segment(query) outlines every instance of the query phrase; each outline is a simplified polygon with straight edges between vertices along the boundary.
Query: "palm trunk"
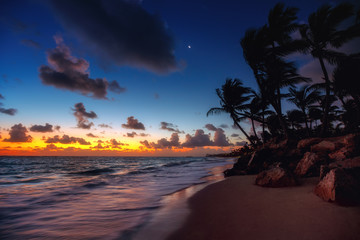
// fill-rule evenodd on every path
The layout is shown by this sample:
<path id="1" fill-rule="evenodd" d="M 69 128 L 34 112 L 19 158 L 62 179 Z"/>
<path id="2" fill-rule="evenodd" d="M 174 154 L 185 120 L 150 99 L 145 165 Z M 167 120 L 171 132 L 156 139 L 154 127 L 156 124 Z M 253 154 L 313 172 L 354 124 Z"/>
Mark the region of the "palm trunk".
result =
<path id="1" fill-rule="evenodd" d="M 254 134 L 257 140 L 258 142 L 259 140 L 259 139 L 257 135 L 255 127 L 254 121 L 251 117 L 252 126 Z"/>
<path id="2" fill-rule="evenodd" d="M 323 56 L 319 55 L 319 61 L 324 75 L 325 83 L 326 94 L 325 97 L 325 103 L 324 114 L 322 119 L 322 123 L 321 136 L 326 136 L 328 131 L 328 116 L 330 105 L 330 82 L 328 74 L 322 57 Z"/>
<path id="3" fill-rule="evenodd" d="M 305 109 L 302 109 L 302 111 L 304 115 L 305 124 L 308 136 L 310 136 L 310 132 L 308 124 L 307 115 Z"/>
<path id="4" fill-rule="evenodd" d="M 237 121 L 237 118 L 235 116 L 231 115 L 232 120 L 233 118 L 234 123 L 241 131 L 246 137 L 251 144 L 254 145 L 256 144 L 251 140 L 249 136 L 239 124 Z"/>
<path id="5" fill-rule="evenodd" d="M 278 106 L 273 102 L 271 102 L 271 104 L 273 107 L 277 114 L 278 119 L 280 123 L 282 129 L 284 133 L 286 139 L 290 138 L 289 137 L 289 135 L 287 127 L 281 112 Z M 276 98 L 275 101 L 276 102 L 277 102 Z"/>
<path id="6" fill-rule="evenodd" d="M 262 126 L 263 140 L 262 138 L 263 143 L 264 145 L 266 141 L 265 136 L 265 118 L 264 114 L 265 110 L 263 108 L 262 119 Z"/>

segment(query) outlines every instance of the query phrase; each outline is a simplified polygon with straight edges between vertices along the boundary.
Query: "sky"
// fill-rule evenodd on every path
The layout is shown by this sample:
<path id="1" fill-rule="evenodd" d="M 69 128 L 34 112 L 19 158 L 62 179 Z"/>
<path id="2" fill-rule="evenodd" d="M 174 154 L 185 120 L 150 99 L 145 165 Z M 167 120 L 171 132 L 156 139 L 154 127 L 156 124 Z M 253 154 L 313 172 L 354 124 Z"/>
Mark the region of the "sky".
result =
<path id="1" fill-rule="evenodd" d="M 214 90 L 224 84 L 226 78 L 240 78 L 245 86 L 257 89 L 251 70 L 244 60 L 239 42 L 246 30 L 264 25 L 269 11 L 278 1 L 268 0 L 239 1 L 225 0 L 220 1 L 194 0 L 118 0 L 67 1 L 53 0 L 2 0 L 0 7 L 0 155 L 143 156 L 201 156 L 208 154 L 227 152 L 244 144 L 246 140 L 239 130 L 233 127 L 233 122 L 227 114 L 206 117 L 207 110 L 221 106 Z M 338 3 L 321 0 L 303 1 L 282 1 L 288 6 L 299 7 L 298 22 L 306 22 L 307 16 L 324 3 Z M 321 75 L 315 76 L 319 69 L 311 57 L 294 55 L 301 74 L 321 79 Z M 241 124 L 247 131 L 251 130 L 249 122 L 245 121 Z M 288 103 L 284 103 L 285 109 L 293 107 Z"/>

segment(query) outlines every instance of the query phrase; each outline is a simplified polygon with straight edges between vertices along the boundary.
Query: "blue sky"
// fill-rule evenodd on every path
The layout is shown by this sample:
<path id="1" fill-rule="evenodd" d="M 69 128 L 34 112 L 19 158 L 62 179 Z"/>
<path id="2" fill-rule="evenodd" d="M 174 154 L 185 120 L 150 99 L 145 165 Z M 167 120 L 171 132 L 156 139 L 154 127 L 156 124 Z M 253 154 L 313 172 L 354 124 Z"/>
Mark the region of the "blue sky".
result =
<path id="1" fill-rule="evenodd" d="M 170 139 L 172 132 L 159 129 L 161 122 L 171 123 L 184 133 L 179 134 L 180 141 L 184 141 L 186 134 L 194 135 L 196 129 L 203 129 L 206 134 L 211 133 L 213 138 L 214 133 L 203 127 L 207 124 L 212 124 L 217 127 L 224 123 L 230 128 L 223 128 L 230 144 L 242 140 L 238 138 L 230 138 L 231 134 L 240 132 L 232 128 L 232 121 L 228 115 L 222 115 L 206 117 L 206 113 L 210 108 L 220 106 L 214 89 L 221 87 L 226 78 L 240 78 L 246 86 L 256 89 L 256 85 L 250 69 L 244 61 L 239 41 L 247 29 L 265 24 L 268 12 L 278 1 L 208 1 L 204 0 L 192 1 L 172 1 L 158 0 L 128 1 L 152 16 L 157 16 L 166 32 L 173 39 L 173 46 L 170 52 L 176 61 L 176 70 L 172 69 L 161 72 L 145 66 L 142 61 L 125 59 L 133 56 L 131 52 L 121 56 L 104 57 L 101 47 L 90 44 L 91 40 L 70 24 L 71 19 L 64 16 L 61 9 L 55 8 L 60 1 L 1 1 L 0 38 L 0 49 L 2 57 L 0 59 L 0 92 L 5 98 L 2 102 L 4 107 L 17 109 L 18 113 L 13 116 L 1 114 L 1 135 L 3 139 L 7 137 L 12 126 L 20 123 L 28 128 L 34 125 L 45 125 L 45 123 L 61 126 L 62 131 L 45 133 L 46 137 L 65 134 L 83 137 L 90 132 L 100 136 L 102 131 L 107 131 L 109 135 L 104 136 L 126 142 L 123 135 L 133 130 L 121 128 L 129 116 L 133 116 L 145 125 L 145 131 L 136 130 L 150 135 L 147 140 L 156 142 L 160 138 Z M 87 72 L 92 79 L 98 78 L 105 79 L 109 82 L 115 80 L 126 91 L 119 94 L 108 91 L 105 99 L 96 99 L 71 90 L 43 84 L 39 76 L 40 67 L 50 65 L 47 58 L 49 51 L 59 46 L 54 40 L 55 36 L 62 39 L 64 44 L 71 52 L 71 57 L 87 61 L 89 65 Z M 90 120 L 95 125 L 89 129 L 78 129 L 73 109 L 75 104 L 82 102 L 87 111 L 94 111 L 98 117 Z M 305 21 L 309 13 L 328 1 L 284 1 L 287 6 L 299 7 L 299 21 Z M 101 129 L 98 124 L 112 125 L 112 129 Z M 97 24 L 89 19 L 80 19 L 85 23 Z M 88 8 L 86 0 L 82 6 L 83 10 Z M 248 123 L 243 123 L 245 129 L 249 130 Z M 300 66 L 304 65 L 310 61 L 305 59 Z M 74 18 L 79 17 L 69 9 Z M 100 33 L 102 29 L 94 26 Z M 285 108 L 291 107 L 285 102 Z M 139 137 L 138 142 L 145 140 Z M 117 14 L 115 9 L 111 14 Z M 86 28 L 91 32 L 91 26 Z M 113 60 L 119 59 L 120 63 Z"/>

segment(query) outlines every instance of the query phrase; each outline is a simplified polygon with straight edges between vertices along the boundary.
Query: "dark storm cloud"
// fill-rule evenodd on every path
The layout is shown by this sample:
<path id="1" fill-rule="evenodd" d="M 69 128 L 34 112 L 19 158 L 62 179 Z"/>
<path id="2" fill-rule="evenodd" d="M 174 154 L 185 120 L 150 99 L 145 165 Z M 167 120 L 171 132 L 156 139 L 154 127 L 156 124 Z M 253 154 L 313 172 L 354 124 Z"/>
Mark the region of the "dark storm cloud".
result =
<path id="1" fill-rule="evenodd" d="M 213 146 L 213 142 L 210 140 L 210 136 L 206 134 L 203 133 L 205 132 L 201 129 L 196 130 L 194 137 L 189 134 L 186 135 L 186 137 L 185 142 L 181 145 L 184 147 L 190 148 L 206 146 Z"/>
<path id="2" fill-rule="evenodd" d="M 104 128 L 108 128 L 112 129 L 112 127 L 110 125 L 106 124 L 98 124 L 99 127 Z"/>
<path id="3" fill-rule="evenodd" d="M 161 122 L 161 125 L 160 129 L 169 131 L 179 133 L 183 133 L 185 132 L 178 130 L 180 129 L 176 129 L 177 126 L 171 123 L 163 122 Z"/>
<path id="4" fill-rule="evenodd" d="M 44 133 L 49 132 L 53 132 L 53 126 L 51 124 L 47 123 L 44 125 L 32 125 L 34 126 L 30 127 L 30 131 L 35 132 L 40 132 Z"/>
<path id="5" fill-rule="evenodd" d="M 21 43 L 26 46 L 31 47 L 36 49 L 40 49 L 41 47 L 41 45 L 37 42 L 33 40 L 29 39 L 25 39 L 21 40 Z"/>
<path id="6" fill-rule="evenodd" d="M 91 143 L 86 141 L 86 140 L 82 138 L 72 137 L 71 137 L 67 135 L 63 135 L 60 139 L 60 136 L 58 135 L 53 136 L 55 137 L 48 137 L 45 143 L 53 143 L 70 144 L 75 143 L 77 142 L 82 145 L 91 145 Z"/>
<path id="7" fill-rule="evenodd" d="M 165 139 L 167 138 L 162 138 L 155 143 L 156 142 L 148 142 L 147 140 L 143 141 L 140 141 L 141 144 L 148 148 L 163 149 L 168 148 L 166 149 L 171 149 L 174 147 L 180 147 L 181 145 L 179 141 L 179 138 L 178 133 L 172 133 L 170 140 Z"/>
<path id="8" fill-rule="evenodd" d="M 86 110 L 83 104 L 84 103 L 76 103 L 73 110 L 74 111 L 74 115 L 76 118 L 78 123 L 77 124 L 78 128 L 86 129 L 90 129 L 94 124 L 88 120 L 89 118 L 92 119 L 97 118 L 97 117 L 96 113 L 92 111 L 90 112 L 86 112 Z"/>
<path id="9" fill-rule="evenodd" d="M 52 0 L 51 5 L 65 28 L 73 32 L 82 40 L 86 41 L 96 53 L 103 57 L 109 62 L 113 62 L 118 65 L 128 65 L 146 69 L 160 73 L 165 73 L 173 71 L 177 69 L 177 64 L 173 53 L 174 47 L 174 41 L 168 30 L 159 16 L 148 12 L 141 6 L 139 1 L 119 0 L 109 0 L 105 1 L 99 0 L 87 1 L 83 0 L 73 1 L 62 1 Z"/>
<path id="10" fill-rule="evenodd" d="M 138 120 L 133 117 L 135 116 L 131 116 L 127 118 L 127 122 L 126 124 L 122 124 L 123 129 L 124 128 L 131 129 L 141 130 L 145 130 L 145 128 L 143 124 L 144 123 L 139 122 Z"/>
<path id="11" fill-rule="evenodd" d="M 214 125 L 210 124 L 206 124 L 205 127 L 206 128 L 210 131 L 216 131 L 217 129 Z"/>
<path id="12" fill-rule="evenodd" d="M 87 133 L 89 134 L 86 134 L 86 136 L 94 138 L 98 138 L 99 137 L 91 133 Z"/>
<path id="13" fill-rule="evenodd" d="M 39 70 L 40 74 L 39 75 L 44 85 L 51 85 L 57 88 L 78 92 L 86 96 L 90 96 L 97 99 L 107 99 L 107 90 L 109 90 L 118 93 L 125 91 L 116 81 L 109 82 L 104 78 L 98 78 L 94 79 L 90 78 L 88 72 L 89 64 L 86 60 L 72 56 L 69 48 L 63 43 L 63 39 L 57 35 L 55 39 L 57 47 L 47 52 L 47 60 L 51 67 L 42 65 Z"/>
<path id="14" fill-rule="evenodd" d="M 21 124 L 16 124 L 12 126 L 10 131 L 9 132 L 10 138 L 2 140 L 5 142 L 30 142 L 32 141 L 32 137 L 30 135 L 26 135 L 28 131 L 26 127 L 25 127 L 20 123 Z"/>

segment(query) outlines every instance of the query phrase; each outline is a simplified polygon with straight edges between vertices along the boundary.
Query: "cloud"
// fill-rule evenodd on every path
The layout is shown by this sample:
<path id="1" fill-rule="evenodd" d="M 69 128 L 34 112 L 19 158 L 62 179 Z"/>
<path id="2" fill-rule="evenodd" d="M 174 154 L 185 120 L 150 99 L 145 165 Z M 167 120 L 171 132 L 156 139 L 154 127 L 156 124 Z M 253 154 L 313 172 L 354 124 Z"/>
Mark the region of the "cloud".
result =
<path id="1" fill-rule="evenodd" d="M 204 131 L 201 129 L 196 130 L 194 137 L 189 134 L 188 134 L 184 137 L 186 138 L 184 143 L 181 145 L 184 147 L 190 148 L 206 146 L 213 146 L 213 142 L 210 139 L 210 135 L 204 134 Z"/>
<path id="2" fill-rule="evenodd" d="M 161 126 L 160 129 L 169 131 L 179 133 L 183 133 L 185 132 L 178 130 L 180 129 L 175 129 L 177 126 L 171 123 L 163 122 L 161 122 Z"/>
<path id="3" fill-rule="evenodd" d="M 120 87 L 116 81 L 109 82 L 104 78 L 98 78 L 94 79 L 90 78 L 88 72 L 89 64 L 86 60 L 72 56 L 69 48 L 63 43 L 63 39 L 58 36 L 54 36 L 57 46 L 57 48 L 47 51 L 47 60 L 50 66 L 41 65 L 39 70 L 40 74 L 39 75 L 44 85 L 51 85 L 57 88 L 78 92 L 86 96 L 90 96 L 96 99 L 107 99 L 107 91 L 109 90 L 118 93 L 125 91 L 125 89 Z"/>
<path id="4" fill-rule="evenodd" d="M 44 125 L 33 125 L 29 130 L 33 132 L 39 132 L 44 133 L 49 132 L 53 132 L 53 126 L 51 124 L 47 123 Z"/>
<path id="5" fill-rule="evenodd" d="M 113 148 L 122 148 L 119 146 L 121 146 L 128 145 L 120 142 L 119 142 L 115 139 L 111 139 L 109 142 Z"/>
<path id="6" fill-rule="evenodd" d="M 141 144 L 148 148 L 163 149 L 171 149 L 174 147 L 181 147 L 181 145 L 179 141 L 179 138 L 178 133 L 172 133 L 170 140 L 165 139 L 167 138 L 162 138 L 155 143 L 156 142 L 148 142 L 147 140 L 143 141 L 140 141 Z"/>
<path id="7" fill-rule="evenodd" d="M 132 133 L 127 133 L 127 134 L 122 136 L 127 137 L 134 138 L 136 136 L 145 137 L 150 135 L 148 134 L 143 133 L 137 134 L 136 132 L 130 132 Z"/>
<path id="8" fill-rule="evenodd" d="M 112 129 L 112 127 L 110 125 L 106 124 L 98 124 L 99 127 L 104 128 L 108 128 Z"/>
<path id="9" fill-rule="evenodd" d="M 307 77 L 312 79 L 313 83 L 322 83 L 325 81 L 323 80 L 324 76 L 321 67 L 321 66 L 318 59 L 314 59 L 299 68 L 299 74 L 302 76 Z M 332 65 L 331 65 L 325 61 L 325 66 L 329 75 L 332 73 L 335 67 Z"/>
<path id="10" fill-rule="evenodd" d="M 0 95 L 0 99 L 5 99 L 1 93 Z"/>
<path id="11" fill-rule="evenodd" d="M 54 130 L 59 131 L 60 131 L 60 128 L 62 127 L 58 126 L 54 126 Z"/>
<path id="12" fill-rule="evenodd" d="M 21 124 L 16 124 L 12 126 L 10 131 L 9 132 L 10 138 L 2 140 L 5 142 L 30 142 L 32 141 L 32 137 L 30 135 L 26 135 L 28 131 L 26 127 L 25 127 L 20 123 Z"/>
<path id="13" fill-rule="evenodd" d="M 13 116 L 17 113 L 17 109 L 11 108 L 7 109 L 0 107 L 0 112 L 4 114 L 6 114 L 12 116 Z M 0 106 L 2 105 L 1 103 Z"/>
<path id="14" fill-rule="evenodd" d="M 54 143 L 69 144 L 76 143 L 76 142 L 80 144 L 81 145 L 91 145 L 91 143 L 86 141 L 86 140 L 82 138 L 73 137 L 67 136 L 69 135 L 63 135 L 60 139 L 60 136 L 58 135 L 53 136 L 55 137 L 48 137 L 45 143 Z"/>
<path id="15" fill-rule="evenodd" d="M 226 124 L 222 124 L 218 127 L 223 128 L 228 128 L 230 127 Z"/>
<path id="16" fill-rule="evenodd" d="M 210 124 L 206 124 L 205 127 L 206 128 L 210 131 L 216 131 L 217 129 L 214 125 Z"/>
<path id="17" fill-rule="evenodd" d="M 215 131 L 214 138 L 214 146 L 228 146 L 233 145 L 229 143 L 227 139 L 225 133 L 224 135 L 224 130 L 220 128 L 219 128 Z"/>
<path id="18" fill-rule="evenodd" d="M 155 99 L 159 99 L 160 97 L 158 93 L 155 93 L 154 96 Z"/>
<path id="19" fill-rule="evenodd" d="M 89 44 L 90 48 L 107 61 L 119 65 L 127 65 L 150 70 L 159 73 L 167 73 L 178 69 L 174 54 L 174 41 L 172 37 L 164 23 L 158 15 L 149 13 L 140 5 L 141 1 L 117 0 L 103 1 L 99 0 L 87 1 L 59 1 L 53 0 L 51 3 L 56 14 L 65 28 L 74 33 L 81 41 Z"/>
<path id="20" fill-rule="evenodd" d="M 94 124 L 88 120 L 89 118 L 92 119 L 97 118 L 97 117 L 96 113 L 92 111 L 90 112 L 86 112 L 86 110 L 83 104 L 84 103 L 78 103 L 74 105 L 75 108 L 73 109 L 74 113 L 74 115 L 76 118 L 78 123 L 77 124 L 78 128 L 86 129 L 90 129 Z"/>
<path id="21" fill-rule="evenodd" d="M 86 136 L 94 138 L 98 138 L 99 137 L 91 133 L 87 133 L 89 134 L 86 134 Z"/>
<path id="22" fill-rule="evenodd" d="M 239 141 L 241 142 L 236 142 L 236 144 L 234 145 L 239 146 L 243 146 L 247 144 L 247 142 L 245 141 Z"/>
<path id="23" fill-rule="evenodd" d="M 41 47 L 41 45 L 37 42 L 33 40 L 29 39 L 25 39 L 21 40 L 21 43 L 26 46 L 31 47 L 36 49 L 40 49 Z"/>
<path id="24" fill-rule="evenodd" d="M 143 124 L 144 123 L 139 122 L 138 120 L 133 117 L 135 116 L 131 116 L 127 118 L 127 124 L 122 124 L 122 127 L 128 129 L 145 130 L 145 128 Z"/>
<path id="25" fill-rule="evenodd" d="M 132 138 L 138 135 L 137 134 L 136 132 L 132 132 L 130 133 L 125 134 L 127 135 L 123 135 L 131 138 Z"/>

